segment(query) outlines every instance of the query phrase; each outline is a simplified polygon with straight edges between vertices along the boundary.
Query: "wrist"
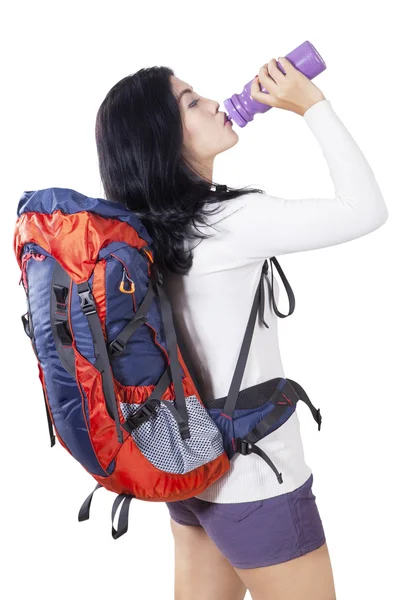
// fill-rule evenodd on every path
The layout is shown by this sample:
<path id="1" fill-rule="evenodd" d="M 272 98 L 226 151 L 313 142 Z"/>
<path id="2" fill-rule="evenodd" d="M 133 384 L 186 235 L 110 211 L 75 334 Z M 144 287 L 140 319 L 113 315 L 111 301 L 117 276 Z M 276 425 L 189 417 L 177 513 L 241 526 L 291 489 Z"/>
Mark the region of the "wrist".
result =
<path id="1" fill-rule="evenodd" d="M 322 94 L 319 98 L 315 100 L 311 103 L 306 106 L 303 110 L 302 115 L 304 118 L 304 114 L 313 106 L 319 102 L 326 99 L 324 95 Z"/>

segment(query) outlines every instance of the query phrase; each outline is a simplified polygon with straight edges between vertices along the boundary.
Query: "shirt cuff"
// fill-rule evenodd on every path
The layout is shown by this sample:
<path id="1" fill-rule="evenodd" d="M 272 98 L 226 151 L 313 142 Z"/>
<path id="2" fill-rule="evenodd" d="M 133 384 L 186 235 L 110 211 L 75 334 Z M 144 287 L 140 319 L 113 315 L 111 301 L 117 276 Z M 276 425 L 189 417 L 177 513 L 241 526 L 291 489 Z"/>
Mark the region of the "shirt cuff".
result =
<path id="1" fill-rule="evenodd" d="M 314 118 L 315 114 L 317 119 L 320 113 L 324 113 L 327 109 L 328 110 L 332 109 L 332 106 L 329 100 L 325 98 L 325 99 L 318 101 L 314 104 L 308 109 L 307 109 L 303 115 L 306 121 L 310 121 Z"/>

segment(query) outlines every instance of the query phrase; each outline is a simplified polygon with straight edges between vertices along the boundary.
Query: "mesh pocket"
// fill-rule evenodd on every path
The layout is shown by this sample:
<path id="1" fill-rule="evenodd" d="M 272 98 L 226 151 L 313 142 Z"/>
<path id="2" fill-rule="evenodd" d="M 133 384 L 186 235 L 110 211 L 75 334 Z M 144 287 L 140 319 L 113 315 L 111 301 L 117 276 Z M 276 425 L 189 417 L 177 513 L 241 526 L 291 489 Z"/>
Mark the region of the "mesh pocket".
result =
<path id="1" fill-rule="evenodd" d="M 185 399 L 188 416 L 188 421 L 191 438 L 182 440 L 177 423 L 169 409 L 161 402 L 149 419 L 130 432 L 137 446 L 148 460 L 160 470 L 171 473 L 182 474 L 187 473 L 206 463 L 215 459 L 224 452 L 222 436 L 218 428 L 205 409 L 200 403 L 196 396 L 192 395 Z M 122 413 L 125 419 L 135 414 L 143 404 L 136 404 L 120 403 Z"/>

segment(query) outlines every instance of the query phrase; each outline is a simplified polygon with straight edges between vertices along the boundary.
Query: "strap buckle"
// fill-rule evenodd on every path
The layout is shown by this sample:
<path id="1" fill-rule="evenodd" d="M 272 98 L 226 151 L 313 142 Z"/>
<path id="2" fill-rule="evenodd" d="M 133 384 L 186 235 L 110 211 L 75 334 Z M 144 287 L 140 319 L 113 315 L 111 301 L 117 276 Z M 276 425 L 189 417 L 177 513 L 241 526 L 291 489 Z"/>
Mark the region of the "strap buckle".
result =
<path id="1" fill-rule="evenodd" d="M 144 403 L 142 407 L 140 408 L 138 412 L 140 412 L 141 416 L 143 415 L 147 418 L 146 419 L 150 417 L 154 412 L 157 405 L 153 403 Z M 157 399 L 157 403 L 158 405 L 158 401 Z"/>
<path id="2" fill-rule="evenodd" d="M 108 345 L 108 349 L 110 357 L 114 358 L 114 357 L 118 356 L 125 350 L 126 346 L 127 345 L 117 338 L 115 340 Z"/>
<path id="3" fill-rule="evenodd" d="M 80 292 L 78 290 L 78 294 L 80 298 L 81 309 L 85 315 L 96 313 L 96 308 L 94 303 L 94 299 L 90 289 L 89 290 L 85 290 Z"/>
<path id="4" fill-rule="evenodd" d="M 180 433 L 182 440 L 189 439 L 191 438 L 190 430 L 188 425 L 184 424 L 183 424 L 179 426 Z"/>
<path id="5" fill-rule="evenodd" d="M 136 428 L 148 420 L 152 415 L 157 407 L 160 403 L 160 399 L 154 398 L 151 400 L 146 402 L 137 410 L 135 414 L 129 417 L 122 426 L 129 434 Z"/>
<path id="6" fill-rule="evenodd" d="M 236 442 L 235 447 L 236 445 L 236 451 L 243 455 L 247 455 L 253 452 L 253 444 L 247 440 L 239 438 L 236 438 Z"/>

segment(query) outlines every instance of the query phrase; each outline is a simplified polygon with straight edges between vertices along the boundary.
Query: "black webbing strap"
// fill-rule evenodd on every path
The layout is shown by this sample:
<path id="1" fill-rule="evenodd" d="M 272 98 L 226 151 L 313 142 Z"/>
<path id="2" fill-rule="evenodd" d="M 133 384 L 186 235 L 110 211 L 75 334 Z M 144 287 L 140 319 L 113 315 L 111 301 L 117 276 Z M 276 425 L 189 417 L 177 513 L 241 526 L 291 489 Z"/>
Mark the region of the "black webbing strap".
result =
<path id="1" fill-rule="evenodd" d="M 181 354 L 186 366 L 189 373 L 191 377 L 203 403 L 206 403 L 205 395 L 204 391 L 200 382 L 197 378 L 193 363 L 188 351 L 187 346 L 185 342 L 182 334 L 174 316 L 172 312 L 173 322 L 178 344 Z"/>
<path id="2" fill-rule="evenodd" d="M 133 495 L 119 494 L 114 501 L 112 508 L 112 538 L 117 539 L 127 531 L 128 527 L 129 505 L 131 501 L 135 496 Z M 94 493 L 98 488 L 103 487 L 99 482 L 94 489 L 84 501 L 78 513 L 78 521 L 81 522 L 89 519 L 90 513 L 90 508 Z M 117 529 L 114 528 L 113 523 L 117 510 L 122 501 L 123 502 L 118 521 Z"/>
<path id="3" fill-rule="evenodd" d="M 247 439 L 248 435 L 244 438 L 235 438 L 235 447 L 236 451 L 243 455 L 247 455 L 253 453 L 259 455 L 270 467 L 276 475 L 279 483 L 282 484 L 283 482 L 282 473 L 279 473 L 276 467 L 266 453 L 259 447 L 252 443 Z"/>
<path id="4" fill-rule="evenodd" d="M 282 269 L 277 260 L 276 257 L 271 257 L 271 293 L 274 312 L 281 318 L 285 318 L 293 313 L 295 306 L 295 297 L 288 281 L 284 274 Z M 274 282 L 273 265 L 274 263 L 280 275 L 287 293 L 289 301 L 289 311 L 287 315 L 285 315 L 278 310 L 275 300 L 273 288 Z M 264 287 L 262 284 L 260 291 L 260 311 L 263 324 L 268 328 L 269 327 L 264 318 L 265 296 Z M 266 260 L 263 265 L 262 270 L 262 277 L 267 277 L 268 271 L 268 260 Z"/>
<path id="5" fill-rule="evenodd" d="M 55 444 L 56 439 L 55 436 L 52 423 L 51 418 L 47 404 L 45 394 L 45 392 L 42 385 L 43 396 L 44 394 L 44 400 L 46 412 L 48 427 L 51 447 L 53 447 Z"/>
<path id="6" fill-rule="evenodd" d="M 109 355 L 111 360 L 120 355 L 125 349 L 129 339 L 138 328 L 146 321 L 146 317 L 149 311 L 151 303 L 155 294 L 153 286 L 153 282 L 149 279 L 148 289 L 144 298 L 140 306 L 136 312 L 135 315 L 112 342 L 108 346 Z"/>
<path id="7" fill-rule="evenodd" d="M 161 402 L 167 407 L 175 419 L 179 428 L 182 439 L 188 439 L 184 436 L 186 429 L 186 423 L 171 400 L 161 400 L 160 398 L 165 391 L 171 380 L 170 366 L 169 365 L 152 393 L 146 400 L 139 409 L 122 424 L 122 426 L 129 434 L 140 425 L 149 419 Z"/>
<path id="8" fill-rule="evenodd" d="M 84 521 L 89 519 L 90 513 L 90 506 L 92 501 L 93 495 L 98 488 L 103 487 L 99 482 L 94 489 L 85 500 L 82 505 L 79 511 L 78 516 L 78 520 L 79 522 Z"/>
<path id="9" fill-rule="evenodd" d="M 61 265 L 58 261 L 54 261 L 54 265 L 51 283 L 50 312 L 50 320 L 52 333 L 58 356 L 63 366 L 74 381 L 76 377 L 76 364 L 71 332 L 69 328 L 70 316 L 69 296 L 72 285 L 72 280 L 67 271 Z"/>
<path id="10" fill-rule="evenodd" d="M 117 403 L 115 395 L 110 362 L 106 344 L 100 321 L 88 281 L 77 284 L 77 290 L 80 300 L 82 310 L 87 317 L 93 340 L 96 357 L 96 361 L 93 366 L 101 373 L 103 389 L 108 413 L 114 418 L 117 432 L 118 442 L 122 444 L 124 440 L 119 417 Z"/>
<path id="11" fill-rule="evenodd" d="M 318 425 L 318 430 L 322 429 L 321 428 L 322 418 L 320 411 L 320 409 L 316 409 L 309 398 L 307 394 L 301 385 L 292 379 L 286 378 L 288 382 L 289 382 L 296 392 L 300 400 L 302 400 L 309 408 L 312 414 L 314 419 Z"/>
<path id="12" fill-rule="evenodd" d="M 155 411 L 160 402 L 159 398 L 148 398 L 133 415 L 129 416 L 126 420 L 121 426 L 130 434 L 138 427 L 149 419 Z"/>
<path id="13" fill-rule="evenodd" d="M 180 365 L 177 350 L 177 340 L 173 320 L 171 307 L 169 301 L 163 288 L 163 279 L 162 275 L 153 263 L 153 270 L 152 274 L 157 289 L 162 316 L 163 327 L 169 355 L 172 380 L 174 385 L 175 401 L 178 412 L 182 418 L 182 422 L 178 423 L 182 439 L 189 439 L 190 435 L 187 410 L 183 386 L 180 371 Z"/>
<path id="14" fill-rule="evenodd" d="M 134 497 L 133 495 L 119 494 L 115 500 L 112 507 L 112 514 L 111 518 L 112 524 L 112 535 L 113 539 L 117 539 L 127 532 L 128 527 L 129 513 L 129 506 L 131 501 Z M 113 524 L 116 512 L 122 501 L 121 511 L 119 515 L 117 529 L 115 529 Z"/>
<path id="15" fill-rule="evenodd" d="M 244 438 L 251 442 L 255 443 L 266 436 L 271 428 L 275 425 L 278 420 L 284 415 L 287 410 L 288 406 L 287 405 L 283 406 L 278 405 L 261 420 Z"/>
<path id="16" fill-rule="evenodd" d="M 262 284 L 262 279 L 260 279 L 254 298 L 252 307 L 238 359 L 228 394 L 225 403 L 223 412 L 227 416 L 232 418 L 233 412 L 234 412 L 247 360 L 256 319 L 256 316 L 259 304 L 259 298 L 260 288 Z"/>
<path id="17" fill-rule="evenodd" d="M 285 318 L 293 313 L 295 306 L 295 298 L 293 292 L 287 279 L 283 272 L 283 271 L 276 258 L 277 257 L 271 257 L 271 281 L 272 299 L 274 311 L 280 318 Z M 273 265 L 274 263 L 280 275 L 281 279 L 284 284 L 285 289 L 287 293 L 289 301 L 289 311 L 287 315 L 280 313 L 275 302 L 273 290 L 273 284 L 274 280 L 273 273 Z"/>
<path id="18" fill-rule="evenodd" d="M 268 258 L 264 263 L 251 310 L 235 370 L 224 407 L 224 414 L 231 418 L 235 409 L 238 396 L 250 348 L 255 326 L 257 311 L 260 307 L 261 316 L 263 324 L 268 327 L 264 319 L 264 278 L 268 271 Z M 276 305 L 274 300 L 274 309 L 277 315 L 281 317 L 286 317 L 293 312 L 295 305 L 293 292 L 276 258 L 272 257 L 271 259 L 277 266 L 283 281 L 289 298 L 290 308 L 288 315 L 283 315 L 277 311 Z"/>

